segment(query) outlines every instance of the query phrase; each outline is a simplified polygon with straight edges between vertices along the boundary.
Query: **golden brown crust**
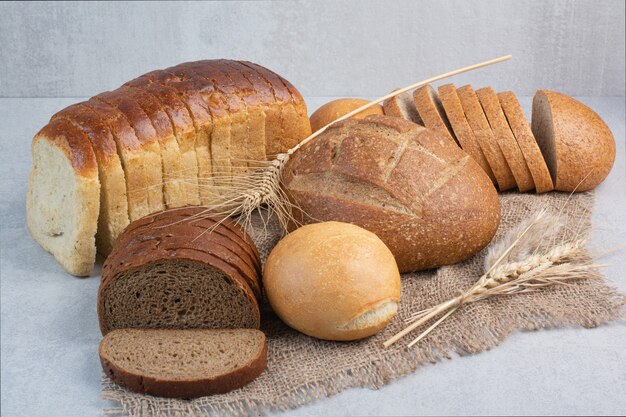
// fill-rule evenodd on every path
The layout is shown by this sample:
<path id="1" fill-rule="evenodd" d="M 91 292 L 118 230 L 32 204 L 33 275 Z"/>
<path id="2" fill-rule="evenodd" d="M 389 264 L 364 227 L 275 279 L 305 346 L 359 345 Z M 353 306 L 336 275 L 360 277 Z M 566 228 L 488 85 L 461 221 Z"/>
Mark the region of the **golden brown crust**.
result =
<path id="1" fill-rule="evenodd" d="M 192 398 L 225 393 L 244 386 L 254 380 L 263 372 L 267 365 L 267 343 L 264 337 L 262 349 L 254 359 L 246 365 L 236 369 L 229 373 L 212 378 L 192 380 L 182 380 L 170 381 L 133 373 L 115 365 L 110 357 L 109 359 L 102 348 L 102 341 L 99 350 L 99 356 L 105 374 L 115 382 L 135 392 L 162 397 L 175 398 Z"/>
<path id="2" fill-rule="evenodd" d="M 402 119 L 385 116 L 371 116 L 364 119 L 350 119 L 336 124 L 293 155 L 284 170 L 284 183 L 289 196 L 311 217 L 301 219 L 307 223 L 332 220 L 356 224 L 377 234 L 394 253 L 401 273 L 460 261 L 472 255 L 489 243 L 499 224 L 500 208 L 497 193 L 489 179 L 476 162 L 455 144 L 442 138 L 438 133 Z"/>
<path id="3" fill-rule="evenodd" d="M 445 112 L 461 148 L 468 152 L 487 174 L 494 183 L 495 177 L 475 136 L 468 122 L 461 103 L 453 84 L 446 84 L 438 88 L 439 97 L 442 103 Z"/>
<path id="4" fill-rule="evenodd" d="M 532 177 L 521 150 L 514 136 L 503 112 L 496 94 L 494 90 L 490 87 L 485 87 L 476 91 L 477 95 L 494 134 L 510 168 L 516 181 L 517 186 L 520 192 L 524 192 L 534 189 L 534 184 Z"/>
<path id="5" fill-rule="evenodd" d="M 525 117 L 520 104 L 515 95 L 512 91 L 498 93 L 498 98 L 504 113 L 511 129 L 523 154 L 528 167 L 532 176 L 536 192 L 541 193 L 552 191 L 554 187 L 548 168 L 531 129 Z"/>
<path id="6" fill-rule="evenodd" d="M 479 143 L 496 179 L 498 187 L 500 191 L 505 191 L 516 187 L 515 179 L 485 115 L 479 100 L 474 90 L 469 84 L 456 90 L 458 95 L 468 122 L 476 138 Z"/>
<path id="7" fill-rule="evenodd" d="M 310 117 L 310 123 L 312 131 L 316 131 L 333 122 L 339 118 L 360 107 L 370 102 L 367 100 L 356 98 L 340 98 L 327 103 L 318 108 Z M 363 118 L 372 115 L 383 115 L 384 113 L 383 107 L 377 104 L 351 117 L 356 118 Z"/>
<path id="8" fill-rule="evenodd" d="M 548 104 L 552 121 L 556 154 L 556 161 L 554 181 L 556 190 L 567 192 L 580 192 L 592 189 L 602 182 L 610 172 L 615 160 L 616 147 L 612 132 L 598 114 L 579 101 L 558 92 L 546 90 L 539 90 L 535 95 L 533 102 L 533 131 L 535 131 L 535 102 L 540 98 L 544 98 Z M 538 112 L 544 109 L 537 108 Z"/>

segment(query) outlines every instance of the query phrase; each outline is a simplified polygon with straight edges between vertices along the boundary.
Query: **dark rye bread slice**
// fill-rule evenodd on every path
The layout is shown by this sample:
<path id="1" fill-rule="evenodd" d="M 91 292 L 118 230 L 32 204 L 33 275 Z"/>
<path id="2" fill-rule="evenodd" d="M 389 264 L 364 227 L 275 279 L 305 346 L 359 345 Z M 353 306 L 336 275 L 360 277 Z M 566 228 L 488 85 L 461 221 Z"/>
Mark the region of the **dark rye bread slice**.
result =
<path id="1" fill-rule="evenodd" d="M 477 162 L 494 183 L 495 177 L 475 136 L 468 122 L 461 103 L 453 84 L 447 84 L 439 87 L 438 92 L 442 105 L 460 146 L 464 150 Z"/>
<path id="2" fill-rule="evenodd" d="M 495 176 L 498 187 L 500 191 L 505 191 L 516 187 L 515 179 L 485 115 L 479 100 L 471 85 L 466 85 L 456 90 L 467 120 Z"/>
<path id="3" fill-rule="evenodd" d="M 169 217 L 169 212 L 162 212 L 141 221 L 141 225 L 123 233 L 103 266 L 101 283 L 98 298 L 98 313 L 103 334 L 113 329 L 127 327 L 204 328 L 234 328 L 245 327 L 258 328 L 259 322 L 258 298 L 261 292 L 251 288 L 259 280 L 256 270 L 245 263 L 237 253 L 244 253 L 238 245 L 232 243 L 230 251 L 224 242 L 226 238 L 216 233 L 198 234 L 198 230 L 192 230 L 187 222 L 170 219 L 167 224 L 153 225 L 154 221 Z"/>
<path id="4" fill-rule="evenodd" d="M 516 184 L 520 192 L 525 192 L 534 188 L 534 183 L 532 177 L 521 150 L 513 134 L 504 114 L 496 93 L 491 87 L 485 87 L 475 91 L 495 136 L 516 181 Z"/>
<path id="5" fill-rule="evenodd" d="M 409 121 L 422 125 L 424 124 L 419 115 L 412 99 L 407 92 L 404 92 L 384 101 L 383 106 L 385 115 L 402 118 Z"/>
<path id="6" fill-rule="evenodd" d="M 98 252 L 105 256 L 109 254 L 115 241 L 129 223 L 127 194 L 125 177 L 117 150 L 117 146 L 109 128 L 95 111 L 81 102 L 70 106 L 55 114 L 51 119 L 52 121 L 60 119 L 69 121 L 87 135 L 92 146 L 97 160 L 99 181 L 101 185 L 100 202 L 100 207 L 96 237 L 96 245 Z"/>
<path id="7" fill-rule="evenodd" d="M 441 102 L 436 92 L 431 85 L 425 85 L 415 90 L 413 94 L 413 100 L 419 115 L 425 127 L 433 129 L 440 133 L 444 137 L 449 139 L 451 143 L 458 144 L 451 126 L 447 118 Z"/>
<path id="8" fill-rule="evenodd" d="M 164 209 L 162 165 L 161 155 L 158 137 L 150 120 L 145 113 L 137 103 L 129 94 L 127 90 L 134 91 L 123 87 L 114 91 L 101 93 L 93 98 L 99 100 L 115 107 L 120 110 L 134 130 L 137 138 L 141 144 L 146 172 L 146 178 L 148 190 L 148 199 L 150 212 L 160 211 Z"/>
<path id="9" fill-rule="evenodd" d="M 197 207 L 189 207 L 148 216 L 132 223 L 118 240 L 117 246 L 121 248 L 128 247 L 136 238 L 145 239 L 145 229 L 157 229 L 168 228 L 168 245 L 199 250 L 218 257 L 227 262 L 239 272 L 254 292 L 258 299 L 261 295 L 261 286 L 259 278 L 261 270 L 259 257 L 254 255 L 246 245 L 233 233 L 218 220 L 206 217 L 193 217 L 205 211 Z"/>
<path id="10" fill-rule="evenodd" d="M 528 122 L 524 114 L 518 99 L 512 91 L 498 93 L 498 98 L 504 113 L 511 129 L 524 156 L 527 165 L 532 176 L 536 192 L 541 193 L 552 191 L 554 187 L 548 168 Z"/>
<path id="11" fill-rule="evenodd" d="M 99 347 L 100 360 L 105 374 L 115 382 L 133 391 L 154 396 L 177 398 L 192 398 L 227 392 L 242 387 L 257 378 L 266 367 L 267 348 L 265 335 L 260 330 L 246 329 L 229 330 L 221 329 L 196 329 L 178 330 L 156 329 L 119 329 L 111 332 L 104 336 Z"/>

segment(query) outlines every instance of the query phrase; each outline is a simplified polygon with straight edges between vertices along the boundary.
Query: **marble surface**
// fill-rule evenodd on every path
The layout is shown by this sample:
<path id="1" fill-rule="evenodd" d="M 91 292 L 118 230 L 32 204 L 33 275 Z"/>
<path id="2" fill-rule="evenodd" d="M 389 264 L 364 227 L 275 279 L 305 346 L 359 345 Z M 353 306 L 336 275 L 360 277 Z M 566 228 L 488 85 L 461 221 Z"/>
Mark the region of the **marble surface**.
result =
<path id="1" fill-rule="evenodd" d="M 3 124 L 0 134 L 0 160 L 1 388 L 1 416 L 98 416 L 109 404 L 100 398 L 100 366 L 96 352 L 100 336 L 96 313 L 96 294 L 99 281 L 97 270 L 92 278 L 80 279 L 70 276 L 29 237 L 25 225 L 25 197 L 30 160 L 30 139 L 53 113 L 79 98 L 0 99 L 0 113 Z M 378 390 L 352 389 L 289 412 L 275 414 L 292 416 L 487 414 L 491 415 L 536 414 L 580 415 L 589 414 L 622 414 L 626 408 L 626 324 L 620 321 L 592 329 L 568 328 L 534 332 L 518 331 L 492 351 L 425 366 L 413 373 Z M 609 98 L 581 98 L 604 118 L 614 133 L 617 144 L 617 160 L 609 177 L 597 190 L 591 247 L 607 248 L 626 243 L 625 97 Z M 626 293 L 626 250 L 604 257 L 606 278 L 622 291 Z M 308 98 L 309 107 L 313 109 L 330 98 Z M 528 115 L 531 98 L 525 97 L 521 101 Z"/>

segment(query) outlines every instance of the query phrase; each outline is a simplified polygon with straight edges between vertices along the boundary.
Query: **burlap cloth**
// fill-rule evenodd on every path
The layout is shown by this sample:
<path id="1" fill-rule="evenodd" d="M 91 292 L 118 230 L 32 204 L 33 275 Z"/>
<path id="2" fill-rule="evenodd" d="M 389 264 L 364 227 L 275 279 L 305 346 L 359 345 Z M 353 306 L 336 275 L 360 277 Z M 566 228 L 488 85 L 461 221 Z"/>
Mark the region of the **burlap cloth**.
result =
<path id="1" fill-rule="evenodd" d="M 405 326 L 405 320 L 413 313 L 451 298 L 472 285 L 481 274 L 485 250 L 465 262 L 431 271 L 403 275 L 400 311 L 389 326 L 379 334 L 362 341 L 347 343 L 326 342 L 303 335 L 287 327 L 271 311 L 265 302 L 262 327 L 268 338 L 268 365 L 266 371 L 256 380 L 244 388 L 226 394 L 187 401 L 166 399 L 136 394 L 119 387 L 103 376 L 102 383 L 102 398 L 118 402 L 120 406 L 104 410 L 107 415 L 153 416 L 256 415 L 269 411 L 294 408 L 352 387 L 378 388 L 393 380 L 416 370 L 421 364 L 449 357 L 451 353 L 464 354 L 482 352 L 499 344 L 514 329 L 535 329 L 558 326 L 576 325 L 592 327 L 624 316 L 625 297 L 606 284 L 582 280 L 571 286 L 555 286 L 533 293 L 502 296 L 464 306 L 413 348 L 406 348 L 409 337 L 387 349 L 382 347 L 383 342 Z M 569 199 L 567 194 L 551 193 L 540 196 L 525 194 L 508 193 L 502 195 L 502 222 L 495 239 L 499 239 L 507 230 L 546 205 L 555 210 L 562 209 L 567 221 L 566 234 L 578 233 L 585 238 L 590 230 L 590 214 L 594 199 L 593 193 L 576 194 Z M 275 222 L 268 225 L 269 234 L 265 235 L 257 217 L 253 234 L 264 260 L 279 237 Z"/>

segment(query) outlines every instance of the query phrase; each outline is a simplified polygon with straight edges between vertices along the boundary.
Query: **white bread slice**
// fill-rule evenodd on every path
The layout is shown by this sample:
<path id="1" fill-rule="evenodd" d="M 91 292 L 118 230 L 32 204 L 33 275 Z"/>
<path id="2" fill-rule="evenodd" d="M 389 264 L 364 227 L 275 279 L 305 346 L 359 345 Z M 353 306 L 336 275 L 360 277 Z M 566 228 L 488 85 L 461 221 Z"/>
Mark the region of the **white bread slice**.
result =
<path id="1" fill-rule="evenodd" d="M 27 195 L 27 225 L 32 236 L 44 249 L 52 254 L 68 273 L 78 276 L 88 276 L 92 272 L 96 254 L 95 238 L 97 227 L 100 202 L 100 185 L 96 157 L 89 139 L 68 120 L 56 120 L 51 122 L 35 135 L 32 144 L 32 168 L 29 178 L 29 187 Z"/>
<path id="2" fill-rule="evenodd" d="M 117 150 L 117 146 L 108 127 L 95 111 L 82 103 L 78 103 L 69 107 L 54 115 L 51 120 L 63 119 L 68 121 L 83 132 L 89 138 L 97 160 L 99 180 L 101 185 L 100 200 L 100 212 L 98 218 L 98 227 L 96 235 L 96 243 L 97 251 L 105 256 L 109 254 L 116 239 L 129 224 L 128 205 L 125 177 Z"/>
<path id="3" fill-rule="evenodd" d="M 265 335 L 260 330 L 248 329 L 225 330 L 207 329 L 119 329 L 105 335 L 99 346 L 99 356 L 105 374 L 115 382 L 133 391 L 156 396 L 178 398 L 192 398 L 227 392 L 244 386 L 260 375 L 266 367 L 267 348 Z"/>
<path id="4" fill-rule="evenodd" d="M 412 99 L 406 91 L 389 99 L 384 101 L 383 106 L 385 115 L 403 118 L 407 120 L 424 126 L 424 123 L 420 117 L 418 112 Z"/>

